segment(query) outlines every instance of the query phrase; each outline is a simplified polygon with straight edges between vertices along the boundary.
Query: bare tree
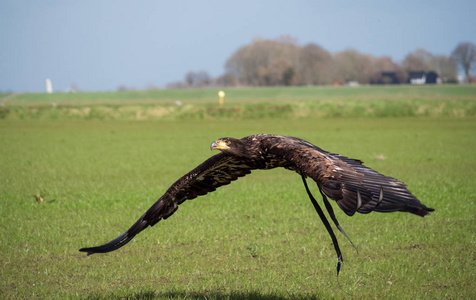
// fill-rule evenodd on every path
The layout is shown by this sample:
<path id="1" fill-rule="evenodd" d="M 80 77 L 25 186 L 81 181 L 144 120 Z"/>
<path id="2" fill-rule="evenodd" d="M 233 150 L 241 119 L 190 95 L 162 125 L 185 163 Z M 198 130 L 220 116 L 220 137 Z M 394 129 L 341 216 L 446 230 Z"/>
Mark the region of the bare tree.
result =
<path id="1" fill-rule="evenodd" d="M 463 42 L 458 44 L 456 48 L 452 51 L 451 57 L 455 62 L 461 66 L 465 73 L 466 82 L 469 83 L 471 82 L 470 70 L 475 68 L 476 60 L 476 47 L 473 43 L 467 42 Z"/>
<path id="2" fill-rule="evenodd" d="M 295 78 L 295 71 L 299 54 L 299 48 L 291 38 L 287 37 L 281 37 L 280 39 L 286 42 L 280 41 L 261 39 L 256 39 L 250 44 L 239 48 L 228 60 L 225 66 L 227 73 L 234 75 L 238 79 L 241 84 L 254 86 L 269 85 L 273 85 L 294 84 Z"/>
<path id="3" fill-rule="evenodd" d="M 282 57 L 273 61 L 268 68 L 269 72 L 268 73 L 269 85 L 294 85 L 293 79 L 294 81 L 295 73 L 294 68 L 292 62 L 288 59 Z"/>
<path id="4" fill-rule="evenodd" d="M 216 78 L 216 85 L 221 86 L 227 87 L 228 86 L 238 86 L 238 80 L 233 74 L 229 73 L 226 73 Z"/>
<path id="5" fill-rule="evenodd" d="M 186 84 L 190 87 L 204 87 L 210 85 L 212 79 L 210 75 L 205 71 L 201 71 L 195 72 L 189 71 L 185 76 L 185 80 Z"/>
<path id="6" fill-rule="evenodd" d="M 443 83 L 456 83 L 457 81 L 458 68 L 456 63 L 454 60 L 447 56 L 443 55 L 436 55 L 433 59 L 433 64 L 435 68 L 435 70 L 439 75 Z"/>
<path id="7" fill-rule="evenodd" d="M 432 63 L 433 55 L 425 50 L 420 48 L 411 53 L 407 54 L 402 63 L 403 69 L 408 72 L 413 71 L 426 71 L 430 70 L 435 69 Z"/>
<path id="8" fill-rule="evenodd" d="M 372 56 L 363 54 L 353 49 L 349 49 L 338 53 L 334 55 L 335 71 L 335 81 L 341 83 L 345 83 L 351 81 L 356 81 L 363 84 L 369 83 L 374 73 L 372 62 L 373 58 Z"/>
<path id="9" fill-rule="evenodd" d="M 301 48 L 297 71 L 297 75 L 299 78 L 299 84 L 307 85 L 332 84 L 333 64 L 333 59 L 331 54 L 323 48 L 315 44 L 309 44 Z"/>
<path id="10" fill-rule="evenodd" d="M 185 83 L 189 86 L 193 86 L 195 74 L 195 73 L 190 71 L 186 73 L 185 78 Z"/>

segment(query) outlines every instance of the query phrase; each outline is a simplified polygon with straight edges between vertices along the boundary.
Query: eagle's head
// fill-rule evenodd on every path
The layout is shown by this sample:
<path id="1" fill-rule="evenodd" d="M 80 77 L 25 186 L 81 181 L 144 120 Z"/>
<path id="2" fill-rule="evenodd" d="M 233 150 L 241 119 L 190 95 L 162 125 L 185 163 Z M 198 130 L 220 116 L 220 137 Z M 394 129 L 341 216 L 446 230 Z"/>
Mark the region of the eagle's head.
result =
<path id="1" fill-rule="evenodd" d="M 213 142 L 212 143 L 210 147 L 211 151 L 216 149 L 221 151 L 229 155 L 239 157 L 247 156 L 248 154 L 248 150 L 246 144 L 243 140 L 238 139 L 229 137 L 224 137 L 226 138 L 221 138 Z"/>

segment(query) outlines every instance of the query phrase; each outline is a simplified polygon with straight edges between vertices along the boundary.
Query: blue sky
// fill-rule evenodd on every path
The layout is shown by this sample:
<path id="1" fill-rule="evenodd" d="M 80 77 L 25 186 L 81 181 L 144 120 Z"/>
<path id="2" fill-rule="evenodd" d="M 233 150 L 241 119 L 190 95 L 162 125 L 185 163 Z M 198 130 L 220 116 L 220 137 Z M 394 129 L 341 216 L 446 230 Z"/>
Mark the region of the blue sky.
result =
<path id="1" fill-rule="evenodd" d="M 438 1 L 383 1 L 298 1 L 260 1 L 256 0 L 222 1 L 155 1 L 149 0 L 127 1 L 84 0 L 80 1 L 58 0 L 0 0 L 0 39 L 2 43 L 0 54 L 0 91 L 41 92 L 45 90 L 45 78 L 51 78 L 55 91 L 64 91 L 74 83 L 83 91 L 111 91 L 122 85 L 133 88 L 144 89 L 151 85 L 163 87 L 170 82 L 182 80 L 187 72 L 204 70 L 214 77 L 223 74 L 226 61 L 238 48 L 249 43 L 256 37 L 273 39 L 283 35 L 294 36 L 300 45 L 315 43 L 334 53 L 349 48 L 377 56 L 389 55 L 396 61 L 400 61 L 410 52 L 420 47 L 432 53 L 449 55 L 459 42 L 468 41 L 476 44 L 476 1 L 466 0 Z"/>

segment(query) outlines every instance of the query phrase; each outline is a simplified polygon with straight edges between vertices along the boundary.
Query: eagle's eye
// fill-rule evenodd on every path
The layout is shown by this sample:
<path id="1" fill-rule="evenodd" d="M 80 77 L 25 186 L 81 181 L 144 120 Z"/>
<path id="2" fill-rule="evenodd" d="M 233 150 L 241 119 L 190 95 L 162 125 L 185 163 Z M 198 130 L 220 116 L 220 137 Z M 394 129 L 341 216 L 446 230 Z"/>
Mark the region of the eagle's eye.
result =
<path id="1" fill-rule="evenodd" d="M 226 144 L 224 145 L 228 145 L 227 146 L 231 144 L 231 141 L 227 140 L 223 140 L 223 142 Z"/>

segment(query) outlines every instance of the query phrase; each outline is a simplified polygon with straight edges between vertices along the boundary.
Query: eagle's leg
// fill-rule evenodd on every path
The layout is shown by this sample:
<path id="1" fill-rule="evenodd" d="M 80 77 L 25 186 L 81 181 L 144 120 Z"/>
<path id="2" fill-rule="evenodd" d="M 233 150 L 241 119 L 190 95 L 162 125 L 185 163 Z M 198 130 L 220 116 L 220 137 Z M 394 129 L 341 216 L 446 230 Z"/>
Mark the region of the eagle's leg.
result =
<path id="1" fill-rule="evenodd" d="M 339 247 L 337 239 L 329 223 L 322 210 L 315 199 L 311 193 L 309 189 L 305 178 L 302 174 L 302 179 L 307 192 L 313 205 L 321 220 L 326 228 L 328 232 L 331 237 L 338 259 L 337 268 L 337 275 L 338 275 L 341 267 L 341 263 L 343 262 L 342 254 Z"/>
<path id="2" fill-rule="evenodd" d="M 340 225 L 337 220 L 334 213 L 333 209 L 326 196 L 318 185 L 319 190 L 323 198 L 323 201 L 330 216 L 336 226 L 339 230 L 349 241 L 356 250 L 358 254 L 358 250 L 357 248 L 350 238 L 349 238 Z"/>

